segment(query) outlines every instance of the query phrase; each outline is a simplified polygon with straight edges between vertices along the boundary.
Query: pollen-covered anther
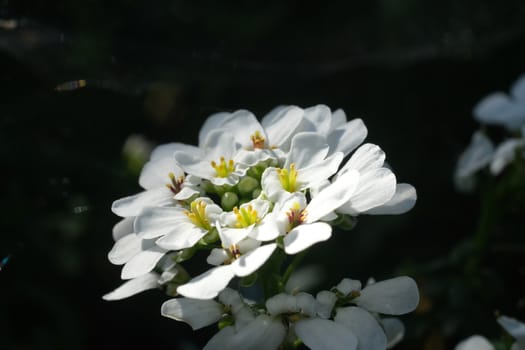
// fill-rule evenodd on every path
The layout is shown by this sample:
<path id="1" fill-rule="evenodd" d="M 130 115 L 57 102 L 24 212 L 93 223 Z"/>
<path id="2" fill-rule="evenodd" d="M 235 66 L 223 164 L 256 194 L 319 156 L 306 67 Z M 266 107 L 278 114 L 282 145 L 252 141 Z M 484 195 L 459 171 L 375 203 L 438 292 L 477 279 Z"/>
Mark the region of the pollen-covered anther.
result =
<path id="1" fill-rule="evenodd" d="M 182 188 L 182 185 L 184 181 L 184 175 L 177 178 L 175 176 L 171 171 L 168 175 L 170 179 L 170 183 L 166 184 L 166 187 L 174 194 L 176 194 L 180 192 Z"/>
<path id="2" fill-rule="evenodd" d="M 297 177 L 298 173 L 296 169 L 295 170 L 295 165 L 293 162 L 288 169 L 277 169 L 278 176 L 281 183 L 283 189 L 289 192 L 295 192 L 297 189 Z"/>
<path id="3" fill-rule="evenodd" d="M 190 206 L 190 211 L 185 211 L 186 216 L 197 226 L 206 230 L 211 230 L 211 226 L 208 219 L 206 217 L 206 208 L 207 204 L 203 201 L 193 201 Z"/>
<path id="4" fill-rule="evenodd" d="M 211 166 L 215 169 L 217 176 L 223 178 L 229 176 L 235 170 L 235 166 L 234 161 L 230 159 L 227 163 L 224 157 L 220 157 L 220 161 L 218 165 L 215 161 L 211 161 Z"/>
<path id="5" fill-rule="evenodd" d="M 237 221 L 235 225 L 238 228 L 243 228 L 248 227 L 259 222 L 260 220 L 258 216 L 258 212 L 254 209 L 252 205 L 249 205 L 240 209 L 236 207 L 233 208 L 233 211 L 236 216 Z"/>
<path id="6" fill-rule="evenodd" d="M 264 149 L 265 147 L 265 139 L 258 130 L 255 133 L 250 136 L 253 146 L 254 149 Z"/>

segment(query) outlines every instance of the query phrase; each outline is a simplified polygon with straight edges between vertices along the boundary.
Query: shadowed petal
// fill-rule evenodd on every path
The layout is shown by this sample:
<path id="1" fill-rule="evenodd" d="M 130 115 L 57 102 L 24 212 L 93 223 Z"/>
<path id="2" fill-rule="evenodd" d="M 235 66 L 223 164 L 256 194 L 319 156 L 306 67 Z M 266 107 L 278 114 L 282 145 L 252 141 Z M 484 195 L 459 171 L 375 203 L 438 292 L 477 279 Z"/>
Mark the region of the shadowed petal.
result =
<path id="1" fill-rule="evenodd" d="M 303 320 L 296 323 L 295 328 L 296 333 L 306 346 L 313 350 L 349 350 L 356 349 L 358 342 L 356 336 L 345 327 L 330 320 L 326 320 L 317 318 L 312 318 L 314 319 Z"/>
<path id="2" fill-rule="evenodd" d="M 118 300 L 126 298 L 134 295 L 146 290 L 153 289 L 158 287 L 158 281 L 159 275 L 153 272 L 151 272 L 127 281 L 119 287 L 111 292 L 103 296 L 102 298 L 109 301 L 114 300 Z"/>
<path id="3" fill-rule="evenodd" d="M 161 313 L 163 316 L 187 323 L 195 330 L 202 328 L 216 322 L 221 318 L 223 311 L 223 306 L 213 300 L 203 300 L 184 298 L 174 298 L 176 299 L 171 299 L 163 303 L 161 307 Z"/>

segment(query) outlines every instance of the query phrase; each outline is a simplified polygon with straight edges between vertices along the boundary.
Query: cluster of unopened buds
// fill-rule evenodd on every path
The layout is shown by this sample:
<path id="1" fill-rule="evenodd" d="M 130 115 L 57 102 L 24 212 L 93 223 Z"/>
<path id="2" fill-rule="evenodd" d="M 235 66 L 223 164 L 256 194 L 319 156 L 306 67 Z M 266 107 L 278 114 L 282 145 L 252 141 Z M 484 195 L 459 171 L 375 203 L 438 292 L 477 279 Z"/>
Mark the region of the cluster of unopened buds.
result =
<path id="1" fill-rule="evenodd" d="M 400 340 L 405 329 L 398 319 L 381 318 L 379 314 L 398 315 L 413 311 L 419 300 L 417 286 L 410 277 L 401 277 L 370 284 L 362 289 L 359 281 L 345 279 L 337 286 L 314 296 L 297 289 L 287 290 L 286 285 L 308 248 L 331 238 L 333 227 L 351 229 L 360 214 L 401 214 L 411 209 L 417 200 L 414 186 L 397 182 L 395 175 L 385 163 L 385 153 L 376 145 L 364 143 L 368 131 L 361 119 L 348 120 L 342 110 L 332 111 L 323 104 L 305 109 L 292 106 L 277 107 L 259 121 L 247 110 L 214 114 L 206 120 L 199 133 L 198 146 L 177 143 L 163 144 L 154 149 L 139 178 L 139 184 L 145 189 L 141 193 L 114 201 L 112 211 L 123 218 L 114 228 L 113 236 L 116 241 L 108 256 L 112 263 L 123 266 L 121 276 L 127 282 L 103 298 L 110 300 L 121 299 L 148 289 L 161 288 L 176 298 L 166 301 L 162 307 L 162 315 L 189 323 L 195 329 L 217 323 L 220 330 L 208 343 L 204 349 L 263 349 L 294 348 L 303 343 L 311 349 L 384 349 Z M 203 251 L 207 252 L 207 267 L 200 271 L 188 271 L 189 259 L 201 259 Z M 250 298 L 241 295 L 241 288 L 250 287 Z M 234 283 L 239 290 L 230 289 Z"/>

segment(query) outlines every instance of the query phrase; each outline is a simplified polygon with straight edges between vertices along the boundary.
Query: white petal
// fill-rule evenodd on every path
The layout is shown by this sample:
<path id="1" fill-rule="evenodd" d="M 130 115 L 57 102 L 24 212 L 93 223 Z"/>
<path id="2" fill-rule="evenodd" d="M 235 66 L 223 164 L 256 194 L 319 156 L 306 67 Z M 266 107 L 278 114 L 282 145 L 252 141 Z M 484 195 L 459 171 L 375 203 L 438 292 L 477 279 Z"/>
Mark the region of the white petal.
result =
<path id="1" fill-rule="evenodd" d="M 234 350 L 230 345 L 232 339 L 235 334 L 235 327 L 229 326 L 222 329 L 217 333 L 208 341 L 203 350 Z"/>
<path id="2" fill-rule="evenodd" d="M 484 337 L 479 335 L 474 335 L 457 344 L 457 346 L 453 349 L 458 350 L 494 350 L 494 348 L 490 342 Z"/>
<path id="3" fill-rule="evenodd" d="M 252 273 L 262 266 L 272 254 L 275 249 L 278 246 L 274 243 L 261 246 L 243 255 L 231 264 L 234 271 L 235 275 L 242 277 L 250 275 Z"/>
<path id="4" fill-rule="evenodd" d="M 335 173 L 343 159 L 343 154 L 340 152 L 338 152 L 325 159 L 309 166 L 305 168 L 299 169 L 297 177 L 297 181 L 301 186 L 301 190 L 317 184 L 318 183 L 323 181 Z"/>
<path id="5" fill-rule="evenodd" d="M 143 238 L 155 238 L 169 233 L 175 230 L 187 229 L 189 222 L 183 213 L 183 209 L 179 207 L 147 207 L 142 210 L 140 215 L 136 217 L 134 224 L 134 231 Z"/>
<path id="6" fill-rule="evenodd" d="M 387 348 L 389 349 L 393 347 L 399 343 L 404 337 L 405 332 L 405 328 L 403 324 L 399 319 L 395 318 L 384 318 L 380 320 L 387 338 Z"/>
<path id="7" fill-rule="evenodd" d="M 523 74 L 515 81 L 510 90 L 511 93 L 514 98 L 518 100 L 525 100 L 525 74 Z"/>
<path id="8" fill-rule="evenodd" d="M 460 156 L 455 171 L 455 177 L 467 177 L 475 173 L 490 163 L 494 152 L 494 147 L 490 139 L 481 131 L 476 131 L 472 136 L 470 144 Z"/>
<path id="9" fill-rule="evenodd" d="M 203 146 L 206 152 L 206 159 L 211 160 L 218 162 L 220 157 L 224 157 L 228 161 L 229 159 L 233 159 L 236 154 L 239 147 L 236 144 L 234 136 L 229 132 L 225 130 L 213 130 L 209 135 L 204 146 Z M 174 155 L 177 156 L 177 153 Z"/>
<path id="10" fill-rule="evenodd" d="M 205 160 L 201 157 L 195 157 L 191 155 L 181 152 L 175 152 L 175 158 L 177 162 L 186 173 L 202 178 L 206 179 L 210 179 L 217 174 L 212 166 L 210 161 Z M 219 161 L 219 157 L 213 161 Z"/>
<path id="11" fill-rule="evenodd" d="M 501 118 L 507 110 L 512 107 L 512 102 L 506 94 L 501 92 L 497 92 L 489 95 L 485 97 L 474 107 L 473 112 L 475 119 L 482 123 L 491 124 L 496 124 L 503 125 L 505 121 Z"/>
<path id="12" fill-rule="evenodd" d="M 234 276 L 233 270 L 229 264 L 225 266 L 220 266 L 213 268 L 194 278 L 187 283 L 178 287 L 177 292 L 185 297 L 197 299 L 213 299 L 225 288 Z"/>
<path id="13" fill-rule="evenodd" d="M 265 304 L 267 312 L 271 315 L 274 316 L 287 313 L 297 312 L 297 300 L 293 295 L 284 293 L 280 293 L 271 297 L 267 300 Z"/>
<path id="14" fill-rule="evenodd" d="M 167 250 L 179 250 L 192 247 L 202 238 L 207 234 L 207 231 L 202 229 L 198 227 L 191 227 L 191 228 L 184 230 L 173 232 L 162 237 L 156 241 L 157 245 Z"/>
<path id="15" fill-rule="evenodd" d="M 114 245 L 108 254 L 108 259 L 111 263 L 116 265 L 120 265 L 124 264 L 133 258 L 137 254 L 142 251 L 142 239 L 138 237 L 135 233 L 131 233 L 117 240 Z"/>
<path id="16" fill-rule="evenodd" d="M 181 143 L 170 143 L 166 144 L 160 145 L 153 150 L 150 156 L 150 160 L 153 161 L 164 158 L 172 158 L 175 152 L 182 151 L 197 156 L 202 155 L 203 152 L 199 148 L 194 146 Z"/>
<path id="17" fill-rule="evenodd" d="M 341 152 L 346 156 L 364 141 L 367 135 L 367 129 L 364 123 L 361 119 L 354 119 L 341 127 L 330 132 L 328 136 L 327 141 L 330 146 L 330 153 Z"/>
<path id="18" fill-rule="evenodd" d="M 206 261 L 211 265 L 213 265 L 217 266 L 221 265 L 227 260 L 230 258 L 226 250 L 221 248 L 213 248 L 208 256 Z"/>
<path id="19" fill-rule="evenodd" d="M 236 228 L 232 228 L 222 227 L 217 223 L 216 227 L 220 236 L 221 244 L 224 248 L 228 248 L 236 244 L 242 240 L 247 237 L 250 232 L 252 227 L 235 229 Z"/>
<path id="20" fill-rule="evenodd" d="M 331 130 L 344 127 L 344 126 L 347 122 L 347 117 L 345 112 L 341 109 L 338 109 L 332 113 Z"/>
<path id="21" fill-rule="evenodd" d="M 278 147 L 285 150 L 289 149 L 291 140 L 303 117 L 305 111 L 295 106 L 286 106 L 288 107 L 277 108 L 272 111 L 262 119 L 261 123 L 265 130 L 269 140 L 269 147 Z"/>
<path id="22" fill-rule="evenodd" d="M 382 205 L 375 207 L 364 212 L 365 214 L 380 215 L 395 215 L 402 214 L 411 210 L 414 206 L 416 202 L 417 198 L 417 194 L 415 189 L 412 185 L 404 183 L 400 183 L 396 185 L 396 191 L 393 197 L 389 201 Z"/>
<path id="23" fill-rule="evenodd" d="M 313 350 L 348 350 L 357 349 L 357 345 L 358 341 L 355 335 L 346 328 L 330 320 L 316 318 L 298 321 L 295 325 L 295 331 L 304 344 Z"/>
<path id="24" fill-rule="evenodd" d="M 354 215 L 358 214 L 384 204 L 392 198 L 396 190 L 396 179 L 392 171 L 386 168 L 376 168 L 360 175 L 358 187 L 351 197 L 349 201 L 343 205 L 338 210 L 339 212 Z"/>
<path id="25" fill-rule="evenodd" d="M 262 189 L 266 195 L 271 201 L 276 202 L 281 194 L 284 192 L 283 188 L 278 176 L 277 169 L 272 167 L 270 167 L 265 169 L 262 175 L 261 180 L 261 185 Z"/>
<path id="26" fill-rule="evenodd" d="M 298 292 L 300 293 L 295 294 L 296 302 L 297 307 L 299 312 L 306 316 L 313 317 L 315 316 L 318 308 L 317 301 L 311 294 L 303 292 Z"/>
<path id="27" fill-rule="evenodd" d="M 105 300 L 118 300 L 126 298 L 134 295 L 146 290 L 153 289 L 158 287 L 158 281 L 159 275 L 153 272 L 151 272 L 138 277 L 127 281 L 119 287 L 111 292 L 101 297 Z"/>
<path id="28" fill-rule="evenodd" d="M 505 316 L 500 316 L 497 321 L 509 334 L 519 342 L 523 342 L 525 339 L 525 324 L 513 318 Z"/>
<path id="29" fill-rule="evenodd" d="M 292 255 L 304 250 L 317 243 L 328 240 L 331 236 L 332 227 L 324 222 L 315 222 L 317 223 L 299 225 L 290 231 L 284 238 L 285 253 Z"/>
<path id="30" fill-rule="evenodd" d="M 279 234 L 279 228 L 276 222 L 275 217 L 275 213 L 272 212 L 267 214 L 261 222 L 257 225 L 254 228 L 249 234 L 250 237 L 256 240 L 264 242 L 272 240 L 276 238 Z"/>
<path id="31" fill-rule="evenodd" d="M 332 312 L 336 302 L 337 302 L 337 297 L 334 292 L 326 291 L 321 291 L 316 295 L 317 303 L 317 309 L 318 307 L 317 313 L 319 317 L 327 319 L 331 317 Z"/>
<path id="32" fill-rule="evenodd" d="M 201 148 L 207 143 L 206 140 L 209 134 L 214 130 L 222 128 L 223 124 L 229 120 L 233 117 L 232 113 L 223 112 L 219 112 L 210 116 L 206 119 L 199 132 L 198 138 L 199 142 L 198 143 Z"/>
<path id="33" fill-rule="evenodd" d="M 362 287 L 362 285 L 360 281 L 347 278 L 344 278 L 336 287 L 336 289 L 344 295 L 346 296 L 347 295 L 354 291 L 360 291 Z"/>
<path id="34" fill-rule="evenodd" d="M 171 180 L 168 174 L 173 173 L 176 179 L 177 179 L 184 175 L 183 171 L 176 164 L 175 160 L 173 156 L 172 156 L 168 158 L 161 158 L 154 161 L 150 161 L 145 164 L 143 168 L 139 177 L 139 183 L 143 188 L 148 189 L 165 186 L 167 184 L 171 183 Z"/>
<path id="35" fill-rule="evenodd" d="M 113 202 L 112 207 L 113 213 L 122 217 L 136 216 L 140 214 L 143 208 L 147 207 L 162 206 L 167 206 L 173 204 L 173 193 L 166 187 L 159 187 L 153 189 L 147 190 L 135 195 L 122 198 Z"/>
<path id="36" fill-rule="evenodd" d="M 329 147 L 324 137 L 314 132 L 301 132 L 293 137 L 291 144 L 291 148 L 285 163 L 284 168 L 289 168 L 291 162 L 295 164 L 296 169 L 301 169 L 315 164 L 324 160 L 328 153 Z"/>
<path id="37" fill-rule="evenodd" d="M 372 312 L 394 315 L 401 315 L 413 311 L 417 306 L 419 302 L 419 294 L 417 286 L 413 278 L 402 276 L 383 281 L 377 282 L 364 288 L 358 297 L 353 300 L 356 304 Z"/>
<path id="38" fill-rule="evenodd" d="M 171 299 L 163 303 L 161 307 L 161 313 L 163 316 L 187 323 L 195 330 L 202 328 L 216 322 L 221 318 L 223 311 L 222 305 L 212 300 L 203 300 L 184 298 L 174 298 L 176 299 Z"/>
<path id="39" fill-rule="evenodd" d="M 113 239 L 116 241 L 118 240 L 124 236 L 133 232 L 134 232 L 133 227 L 133 223 L 135 219 L 134 217 L 126 217 L 114 225 L 112 232 Z"/>
<path id="40" fill-rule="evenodd" d="M 372 169 L 376 169 L 382 167 L 384 163 L 385 158 L 385 154 L 383 150 L 378 146 L 373 144 L 368 143 L 359 147 L 343 167 L 340 172 L 341 174 L 348 169 L 353 169 L 357 170 L 361 173 L 368 171 Z"/>
<path id="41" fill-rule="evenodd" d="M 328 135 L 332 122 L 332 117 L 330 108 L 325 105 L 318 105 L 311 107 L 304 110 L 304 117 L 310 121 L 314 124 L 316 128 L 316 132 L 325 137 Z"/>
<path id="42" fill-rule="evenodd" d="M 153 270 L 158 261 L 166 254 L 166 250 L 161 248 L 157 246 L 152 247 L 142 251 L 137 254 L 130 260 L 125 264 L 121 272 L 121 279 L 129 279 L 134 278 L 149 272 Z"/>
<path id="43" fill-rule="evenodd" d="M 334 319 L 335 322 L 340 324 L 353 332 L 358 340 L 358 350 L 382 350 L 386 349 L 387 342 L 386 335 L 376 319 L 367 311 L 358 307 L 346 307 L 344 308 L 339 308 Z"/>
<path id="44" fill-rule="evenodd" d="M 511 139 L 503 142 L 497 147 L 494 153 L 493 158 L 490 165 L 490 170 L 493 175 L 499 175 L 507 165 L 511 163 L 515 159 L 516 155 L 516 150 L 521 147 L 525 145 L 525 139 Z"/>
<path id="45" fill-rule="evenodd" d="M 261 315 L 237 332 L 231 340 L 231 349 L 256 350 L 276 350 L 283 341 L 286 334 L 286 330 L 280 319 L 273 319 L 266 315 Z"/>
<path id="46" fill-rule="evenodd" d="M 223 122 L 222 128 L 228 131 L 234 136 L 235 140 L 242 148 L 247 149 L 253 149 L 253 144 L 251 140 L 251 135 L 258 131 L 265 139 L 267 137 L 263 128 L 260 124 L 255 116 L 250 112 L 246 110 L 239 110 L 234 112 L 228 120 L 224 123 Z"/>
<path id="47" fill-rule="evenodd" d="M 341 176 L 333 183 L 322 190 L 312 199 L 306 208 L 307 215 L 306 222 L 309 223 L 314 222 L 322 218 L 342 205 L 349 200 L 354 193 L 359 183 L 359 173 L 355 170 L 350 170 Z"/>

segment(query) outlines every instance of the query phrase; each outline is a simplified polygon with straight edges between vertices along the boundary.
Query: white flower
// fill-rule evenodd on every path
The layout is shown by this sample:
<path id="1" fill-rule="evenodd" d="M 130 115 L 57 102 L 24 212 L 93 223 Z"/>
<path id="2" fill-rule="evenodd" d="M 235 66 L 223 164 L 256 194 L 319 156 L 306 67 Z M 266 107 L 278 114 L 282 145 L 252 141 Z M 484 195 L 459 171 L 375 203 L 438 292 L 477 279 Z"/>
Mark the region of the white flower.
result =
<path id="1" fill-rule="evenodd" d="M 271 201 L 277 201 L 283 194 L 301 191 L 323 181 L 335 173 L 343 158 L 343 154 L 339 152 L 327 157 L 329 151 L 329 147 L 324 137 L 318 134 L 310 132 L 296 134 L 292 140 L 290 151 L 287 155 L 282 168 L 269 167 L 264 172 L 261 179 L 262 188 L 264 192 Z"/>
<path id="2" fill-rule="evenodd" d="M 329 155 L 333 154 L 337 152 L 341 152 L 346 156 L 365 140 L 368 130 L 361 119 L 354 119 L 348 122 L 344 111 L 340 109 L 332 113 L 329 107 L 322 105 L 317 105 L 304 110 L 305 118 L 312 123 L 311 130 L 316 132 L 326 138 L 329 148 Z"/>
<path id="3" fill-rule="evenodd" d="M 459 189 L 468 190 L 473 187 L 473 177 L 476 172 L 482 169 L 490 163 L 493 158 L 494 152 L 494 147 L 490 139 L 481 131 L 478 131 L 473 134 L 470 144 L 460 156 L 456 168 L 454 175 L 455 182 Z"/>
<path id="4" fill-rule="evenodd" d="M 513 318 L 505 316 L 500 316 L 497 321 L 516 341 L 512 346 L 511 350 L 525 350 L 525 323 L 519 321 Z"/>
<path id="5" fill-rule="evenodd" d="M 200 193 L 200 179 L 193 177 L 186 177 L 182 169 L 177 165 L 173 155 L 175 151 L 184 151 L 193 153 L 198 152 L 192 147 L 187 147 L 186 145 L 174 143 L 159 146 L 152 152 L 150 161 L 145 164 L 141 172 L 139 179 L 139 184 L 146 190 L 141 193 L 116 200 L 112 206 L 112 211 L 116 214 L 123 217 L 135 216 L 139 215 L 142 209 L 149 206 L 169 206 L 174 204 L 176 200 L 184 200 Z"/>
<path id="6" fill-rule="evenodd" d="M 500 92 L 496 92 L 489 95 L 482 99 L 474 108 L 473 113 L 475 118 L 480 122 L 486 124 L 491 124 L 500 125 L 510 130 L 516 130 L 522 127 L 525 123 L 525 75 L 521 75 L 512 86 L 510 90 L 510 95 Z"/>
<path id="7" fill-rule="evenodd" d="M 178 287 L 177 292 L 184 296 L 197 299 L 211 299 L 218 295 L 229 283 L 235 276 L 242 277 L 250 275 L 263 265 L 277 247 L 275 243 L 259 246 L 260 242 L 249 238 L 245 238 L 240 241 L 233 237 L 225 237 L 219 229 L 220 236 L 224 248 L 219 249 L 217 248 L 213 249 L 207 259 L 208 263 L 217 266 L 209 270 L 194 278 L 185 284 Z"/>
<path id="8" fill-rule="evenodd" d="M 280 202 L 275 205 L 274 212 L 274 216 L 279 230 L 278 233 L 283 236 L 284 249 L 287 254 L 295 254 L 319 242 L 327 240 L 331 237 L 332 227 L 327 223 L 319 221 L 334 211 L 347 201 L 354 192 L 357 186 L 359 178 L 357 171 L 348 171 L 341 177 L 340 181 L 333 183 L 322 190 L 307 204 L 306 196 L 302 193 L 298 192 L 290 194 L 282 197 Z"/>
<path id="9" fill-rule="evenodd" d="M 392 315 L 401 315 L 413 311 L 417 306 L 419 302 L 419 293 L 415 282 L 411 277 L 402 276 L 374 283 L 366 286 L 362 291 L 360 282 L 355 280 L 345 279 L 336 287 L 343 295 L 349 295 L 353 293 L 357 296 L 352 299 L 352 303 L 371 312 Z"/>
<path id="10" fill-rule="evenodd" d="M 347 202 L 336 210 L 340 213 L 349 214 L 354 216 L 362 213 L 369 214 L 401 214 L 411 209 L 414 205 L 417 197 L 415 189 L 410 184 L 397 184 L 395 176 L 392 171 L 384 166 L 385 154 L 377 145 L 369 144 L 364 144 L 358 148 L 348 161 L 341 169 L 335 177 L 334 183 L 338 181 L 340 177 L 350 170 L 358 171 L 359 175 L 359 183 L 357 188 Z"/>
<path id="11" fill-rule="evenodd" d="M 474 335 L 462 341 L 456 345 L 455 350 L 494 350 L 494 348 L 492 344 L 484 337 L 479 335 Z"/>
<path id="12" fill-rule="evenodd" d="M 152 271 L 130 279 L 122 284 L 122 285 L 111 292 L 103 296 L 103 300 L 118 300 L 126 298 L 146 290 L 158 288 L 169 282 L 179 273 L 176 265 L 169 255 L 163 260 L 158 263 L 158 269 L 162 271 L 161 274 Z"/>
<path id="13" fill-rule="evenodd" d="M 224 130 L 216 130 L 209 133 L 203 146 L 203 151 L 198 153 L 193 152 L 179 151 L 175 152 L 175 159 L 182 169 L 187 173 L 209 181 L 213 184 L 218 186 L 227 185 L 233 186 L 238 182 L 240 177 L 245 175 L 248 168 L 246 165 L 239 163 L 237 157 L 240 146 L 236 143 L 232 134 Z"/>
<path id="14" fill-rule="evenodd" d="M 188 209 L 180 206 L 172 207 L 160 207 L 146 208 L 142 211 L 141 215 L 136 218 L 134 224 L 134 230 L 140 238 L 149 239 L 156 239 L 155 243 L 159 246 L 167 250 L 178 250 L 192 247 L 202 238 L 213 229 L 215 223 L 222 211 L 218 205 L 214 204 L 212 200 L 206 197 L 200 197 L 192 201 Z"/>

